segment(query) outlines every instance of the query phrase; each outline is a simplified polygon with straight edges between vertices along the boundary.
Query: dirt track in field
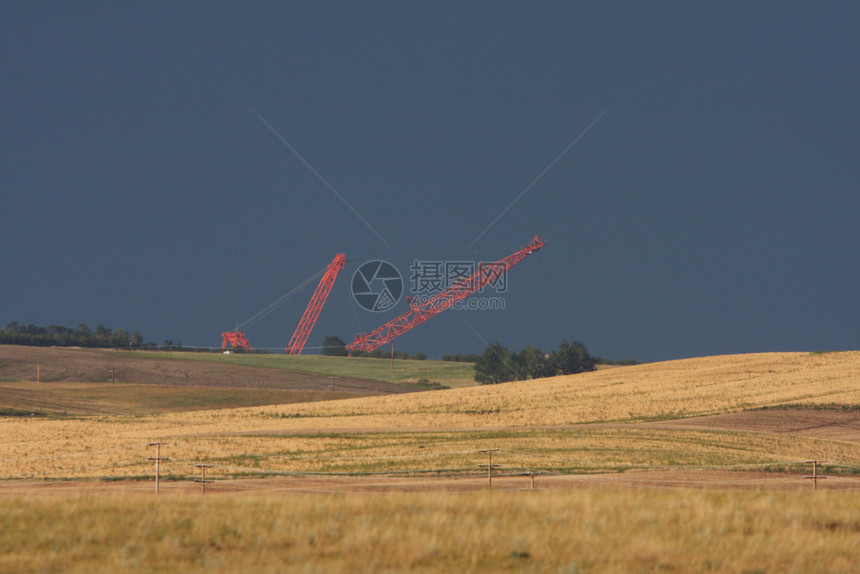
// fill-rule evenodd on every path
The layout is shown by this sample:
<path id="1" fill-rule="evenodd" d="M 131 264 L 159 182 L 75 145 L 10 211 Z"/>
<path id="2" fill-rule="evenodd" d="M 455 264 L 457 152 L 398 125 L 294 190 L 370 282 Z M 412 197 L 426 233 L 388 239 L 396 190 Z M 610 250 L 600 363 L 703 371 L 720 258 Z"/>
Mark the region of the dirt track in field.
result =
<path id="1" fill-rule="evenodd" d="M 707 469 L 643 470 L 604 474 L 562 475 L 536 475 L 532 486 L 531 476 L 498 474 L 492 478 L 492 491 L 552 491 L 594 488 L 673 489 L 693 489 L 731 491 L 742 490 L 765 491 L 860 490 L 860 476 L 830 476 L 813 483 L 808 477 L 812 469 L 798 468 L 797 472 L 772 473 Z M 218 479 L 207 474 L 206 496 L 349 494 L 376 495 L 390 493 L 455 492 L 472 492 L 486 490 L 490 487 L 486 475 L 462 477 L 329 477 L 309 476 L 257 479 Z M 63 481 L 57 482 L 11 481 L 0 485 L 0 496 L 43 495 L 154 495 L 154 482 L 150 481 Z M 190 481 L 171 482 L 161 480 L 158 493 L 166 495 L 201 496 L 201 485 Z"/>
<path id="2" fill-rule="evenodd" d="M 560 490 L 592 488 L 683 489 L 784 491 L 827 490 L 860 490 L 860 476 L 829 476 L 814 483 L 808 478 L 812 466 L 800 465 L 795 472 L 774 472 L 705 468 L 658 469 L 572 475 L 535 475 L 532 487 L 532 477 L 521 474 L 506 474 L 502 468 L 493 478 L 492 488 L 499 491 Z M 467 476 L 374 476 L 370 477 L 303 475 L 258 479 L 214 479 L 207 487 L 206 496 L 249 495 L 375 494 L 421 492 L 469 492 L 488 489 L 488 477 L 481 471 Z M 739 432 L 771 433 L 860 442 L 860 412 L 853 410 L 829 410 L 809 408 L 763 410 L 669 421 L 627 424 L 582 425 L 609 428 L 649 428 L 691 430 L 721 430 Z M 129 481 L 70 481 L 48 482 L 22 480 L 0 483 L 0 495 L 61 495 L 96 494 L 103 495 L 150 494 L 154 492 L 153 482 Z M 178 482 L 161 481 L 161 494 L 197 496 L 201 494 L 201 486 L 188 481 Z"/>
<path id="3" fill-rule="evenodd" d="M 712 469 L 668 469 L 628 471 L 621 473 L 569 475 L 536 475 L 533 487 L 538 490 L 557 490 L 604 487 L 659 489 L 680 488 L 723 490 L 811 490 L 814 484 L 807 477 L 811 472 L 811 466 L 798 468 L 797 473 L 782 473 Z M 860 410 L 800 408 L 748 411 L 744 412 L 647 423 L 581 425 L 609 428 L 644 428 L 690 430 L 712 430 L 780 434 L 860 442 Z M 276 492 L 295 493 L 353 492 L 360 493 L 447 491 L 455 492 L 480 490 L 488 487 L 487 476 L 461 478 L 438 477 L 378 478 L 301 477 L 281 479 L 226 481 L 209 491 L 260 493 Z M 502 470 L 493 480 L 493 490 L 531 490 L 531 476 L 505 474 Z M 818 481 L 815 487 L 819 490 L 860 489 L 860 476 L 832 476 Z M 195 489 L 188 490 L 187 485 L 177 489 L 194 493 Z"/>

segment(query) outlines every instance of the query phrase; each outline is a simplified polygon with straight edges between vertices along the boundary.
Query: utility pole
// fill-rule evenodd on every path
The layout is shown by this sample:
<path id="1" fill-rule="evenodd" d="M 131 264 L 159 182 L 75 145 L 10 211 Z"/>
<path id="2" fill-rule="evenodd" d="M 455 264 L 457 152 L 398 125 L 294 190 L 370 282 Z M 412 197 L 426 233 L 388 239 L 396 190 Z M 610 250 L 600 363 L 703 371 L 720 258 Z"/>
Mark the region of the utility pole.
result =
<path id="1" fill-rule="evenodd" d="M 812 480 L 813 484 L 813 490 L 817 490 L 817 481 L 820 479 L 825 479 L 828 477 L 821 475 L 817 475 L 817 468 L 818 464 L 823 463 L 828 461 L 824 460 L 811 460 L 805 462 L 813 464 L 813 471 L 811 476 L 805 476 L 804 478 Z"/>
<path id="2" fill-rule="evenodd" d="M 159 493 L 159 484 L 160 464 L 161 460 L 166 461 L 170 459 L 160 457 L 160 446 L 168 443 L 158 442 L 150 442 L 148 446 L 156 446 L 156 457 L 150 457 L 149 460 L 155 460 L 155 491 L 156 497 Z"/>
<path id="3" fill-rule="evenodd" d="M 477 451 L 479 452 L 488 454 L 488 463 L 486 466 L 488 471 L 488 487 L 492 489 L 492 472 L 494 467 L 498 467 L 500 465 L 493 465 L 492 460 L 492 453 L 497 451 L 500 449 L 484 449 Z M 486 465 L 481 465 L 480 465 L 482 467 Z"/>
<path id="4" fill-rule="evenodd" d="M 197 464 L 196 467 L 202 470 L 202 480 L 195 480 L 195 482 L 201 483 L 202 487 L 202 495 L 205 495 L 205 489 L 207 482 L 212 482 L 212 480 L 206 481 L 206 469 L 211 468 L 215 465 L 207 464 Z"/>

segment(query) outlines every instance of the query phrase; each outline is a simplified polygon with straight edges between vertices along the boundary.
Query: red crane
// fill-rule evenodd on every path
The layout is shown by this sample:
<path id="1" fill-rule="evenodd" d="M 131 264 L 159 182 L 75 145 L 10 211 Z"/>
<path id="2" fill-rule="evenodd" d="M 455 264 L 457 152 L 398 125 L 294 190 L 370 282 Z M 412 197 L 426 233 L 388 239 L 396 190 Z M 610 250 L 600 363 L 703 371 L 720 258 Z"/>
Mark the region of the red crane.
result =
<path id="1" fill-rule="evenodd" d="M 544 246 L 544 242 L 537 234 L 528 246 L 494 263 L 480 264 L 477 272 L 470 276 L 462 279 L 446 289 L 423 302 L 414 305 L 409 311 L 381 326 L 368 334 L 358 335 L 353 342 L 345 347 L 350 351 L 372 351 L 448 308 L 452 305 L 500 278 L 505 272 L 517 264 L 530 254 Z"/>
<path id="2" fill-rule="evenodd" d="M 287 347 L 284 352 L 292 355 L 301 353 L 328 296 L 333 286 L 338 273 L 345 266 L 345 254 L 337 254 L 321 279 Z"/>
<path id="3" fill-rule="evenodd" d="M 251 348 L 248 340 L 243 332 L 238 330 L 236 331 L 222 333 L 223 342 L 222 345 L 222 350 L 226 349 L 228 343 L 233 348 L 242 348 L 251 351 Z"/>
<path id="4" fill-rule="evenodd" d="M 251 347 L 244 333 L 244 329 L 254 324 L 263 318 L 267 316 L 301 290 L 326 272 L 329 266 L 326 266 L 287 293 L 283 295 L 269 305 L 241 324 L 237 326 L 235 330 L 222 333 L 224 341 L 222 345 L 222 350 L 226 349 L 228 344 L 233 348 L 242 348 L 250 351 Z"/>

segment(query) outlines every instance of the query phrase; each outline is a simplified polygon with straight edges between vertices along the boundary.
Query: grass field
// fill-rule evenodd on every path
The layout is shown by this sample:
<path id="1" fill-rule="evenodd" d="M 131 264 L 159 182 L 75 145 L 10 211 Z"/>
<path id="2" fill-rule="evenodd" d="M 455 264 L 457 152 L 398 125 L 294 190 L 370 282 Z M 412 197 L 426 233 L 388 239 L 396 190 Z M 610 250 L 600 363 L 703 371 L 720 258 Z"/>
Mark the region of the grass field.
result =
<path id="1" fill-rule="evenodd" d="M 704 358 L 616 368 L 573 376 L 419 393 L 370 396 L 342 400 L 243 406 L 240 398 L 219 396 L 214 388 L 188 388 L 153 403 L 128 384 L 126 399 L 107 410 L 76 417 L 24 416 L 24 409 L 0 411 L 0 528 L 0 571 L 190 571 L 281 570 L 319 572 L 397 571 L 538 572 L 856 572 L 854 561 L 860 542 L 860 352 L 778 353 Z M 44 400 L 82 402 L 107 409 L 111 401 L 104 387 L 46 384 Z M 164 497 L 148 496 L 153 470 L 151 441 L 162 441 Z M 804 477 L 811 459 L 827 461 L 819 471 L 830 476 L 815 493 Z M 212 496 L 199 497 L 197 464 L 208 464 Z M 483 487 L 489 448 L 499 484 L 489 492 Z M 527 492 L 523 472 L 540 472 L 537 492 Z M 1 383 L 0 393 L 9 393 L 33 383 Z M 231 401 L 228 409 L 205 407 Z"/>
<path id="2" fill-rule="evenodd" d="M 227 355 L 215 353 L 151 352 L 126 352 L 129 356 L 149 358 L 154 360 L 175 359 L 222 364 L 272 368 L 295 372 L 313 373 L 327 376 L 350 377 L 398 383 L 413 383 L 423 380 L 437 382 L 449 387 L 475 386 L 473 363 L 453 362 L 434 360 L 394 360 L 365 357 L 338 357 L 315 355 L 247 354 L 236 353 Z"/>
<path id="3" fill-rule="evenodd" d="M 127 352 L 104 349 L 41 348 L 0 345 L 0 413 L 73 416 L 105 414 L 147 414 L 205 409 L 221 409 L 270 404 L 284 404 L 439 389 L 442 383 L 428 383 L 430 377 L 443 380 L 453 386 L 470 384 L 466 377 L 472 368 L 470 364 L 435 361 L 395 361 L 393 370 L 390 361 L 360 358 L 259 355 L 225 355 L 218 353 L 189 353 Z"/>

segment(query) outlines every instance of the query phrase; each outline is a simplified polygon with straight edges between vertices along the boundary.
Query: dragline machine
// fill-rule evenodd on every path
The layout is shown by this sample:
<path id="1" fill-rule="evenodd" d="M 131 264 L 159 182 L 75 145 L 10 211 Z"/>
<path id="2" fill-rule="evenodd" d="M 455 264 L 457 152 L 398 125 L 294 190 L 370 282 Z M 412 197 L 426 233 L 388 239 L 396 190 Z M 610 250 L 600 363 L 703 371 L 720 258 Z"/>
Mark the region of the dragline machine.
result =
<path id="1" fill-rule="evenodd" d="M 414 305 L 409 311 L 381 326 L 368 334 L 358 335 L 353 342 L 345 347 L 350 351 L 372 351 L 452 306 L 457 302 L 478 291 L 487 285 L 495 281 L 530 254 L 540 249 L 545 243 L 538 235 L 527 246 L 512 254 L 494 263 L 481 263 L 476 273 L 460 280 L 453 285 L 423 302 Z"/>
<path id="2" fill-rule="evenodd" d="M 263 318 L 322 274 L 322 277 L 285 351 L 290 354 L 297 354 L 301 353 L 335 281 L 337 274 L 344 267 L 346 259 L 344 254 L 337 254 L 333 260 L 328 266 L 309 278 L 240 325 L 235 330 L 222 333 L 223 341 L 222 350 L 226 349 L 228 344 L 233 348 L 240 348 L 250 351 L 251 347 L 242 329 L 247 327 Z"/>
<path id="3" fill-rule="evenodd" d="M 345 254 L 337 254 L 326 270 L 311 298 L 310 302 L 303 315 L 287 347 L 284 352 L 292 355 L 301 353 L 319 315 L 332 288 L 339 271 L 343 269 L 346 260 Z"/>
<path id="4" fill-rule="evenodd" d="M 243 331 L 236 331 L 230 331 L 222 333 L 223 342 L 221 349 L 225 350 L 228 344 L 233 348 L 243 348 L 252 351 L 248 340 Z"/>

